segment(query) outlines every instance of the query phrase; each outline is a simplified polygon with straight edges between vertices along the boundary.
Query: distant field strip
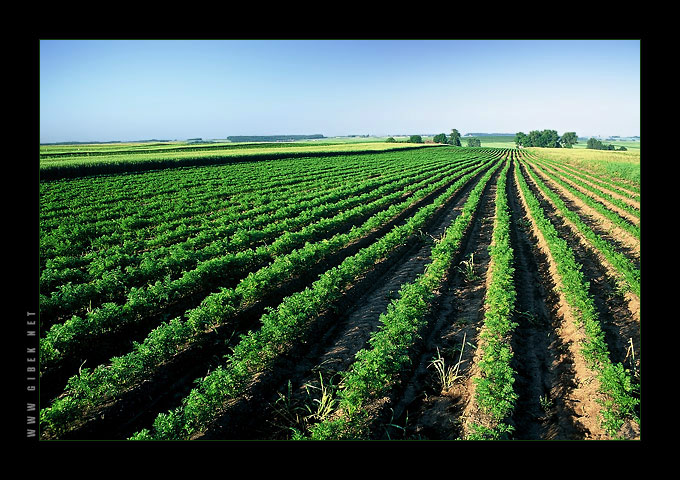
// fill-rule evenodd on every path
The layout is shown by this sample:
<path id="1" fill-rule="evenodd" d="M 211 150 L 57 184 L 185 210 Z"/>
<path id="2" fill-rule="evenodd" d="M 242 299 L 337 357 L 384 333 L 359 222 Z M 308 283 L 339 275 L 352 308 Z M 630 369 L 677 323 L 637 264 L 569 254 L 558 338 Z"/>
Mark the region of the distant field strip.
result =
<path id="1" fill-rule="evenodd" d="M 62 151 L 51 153 L 43 149 L 40 155 L 40 180 L 49 180 L 101 174 L 112 174 L 170 168 L 182 166 L 186 167 L 280 158 L 303 157 L 326 157 L 336 155 L 371 153 L 395 150 L 429 148 L 437 146 L 434 144 L 385 143 L 379 142 L 368 143 L 314 144 L 251 144 L 235 146 L 227 145 L 213 146 L 209 145 L 168 148 L 163 146 L 151 149 L 134 148 L 119 150 L 93 150 L 92 152 Z"/>

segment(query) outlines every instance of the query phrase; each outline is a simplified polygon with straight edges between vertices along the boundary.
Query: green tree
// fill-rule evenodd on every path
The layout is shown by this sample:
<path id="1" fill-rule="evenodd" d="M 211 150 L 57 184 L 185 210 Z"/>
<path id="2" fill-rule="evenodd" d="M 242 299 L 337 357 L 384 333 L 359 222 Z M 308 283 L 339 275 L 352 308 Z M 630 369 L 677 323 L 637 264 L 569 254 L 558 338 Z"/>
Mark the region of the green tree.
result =
<path id="1" fill-rule="evenodd" d="M 469 138 L 467 141 L 467 146 L 470 147 L 481 147 L 481 140 L 478 138 Z"/>
<path id="2" fill-rule="evenodd" d="M 441 143 L 439 144 L 447 143 L 447 138 L 446 134 L 442 133 L 441 133 L 439 134 L 438 134 L 433 137 L 433 141 L 436 143 Z"/>
<path id="3" fill-rule="evenodd" d="M 390 137 L 386 139 L 386 143 L 396 143 L 396 140 L 392 137 Z"/>
<path id="4" fill-rule="evenodd" d="M 411 135 L 409 138 L 409 143 L 423 143 L 422 137 L 419 135 Z"/>
<path id="5" fill-rule="evenodd" d="M 517 146 L 529 146 L 527 145 L 526 144 L 527 140 L 527 136 L 526 134 L 522 132 L 517 132 L 519 133 L 516 133 L 514 141 Z"/>
<path id="6" fill-rule="evenodd" d="M 578 138 L 575 132 L 566 132 L 560 137 L 560 142 L 564 148 L 572 148 L 573 145 L 578 143 Z"/>
<path id="7" fill-rule="evenodd" d="M 539 136 L 539 146 L 547 148 L 559 148 L 560 144 L 559 142 L 560 138 L 556 130 L 543 130 Z"/>
<path id="8" fill-rule="evenodd" d="M 461 146 L 460 138 L 460 134 L 458 130 L 456 129 L 452 129 L 449 141 L 449 144 L 456 146 Z"/>
<path id="9" fill-rule="evenodd" d="M 586 143 L 586 148 L 589 149 L 594 149 L 599 150 L 603 149 L 604 146 L 602 142 L 596 139 L 591 137 Z"/>

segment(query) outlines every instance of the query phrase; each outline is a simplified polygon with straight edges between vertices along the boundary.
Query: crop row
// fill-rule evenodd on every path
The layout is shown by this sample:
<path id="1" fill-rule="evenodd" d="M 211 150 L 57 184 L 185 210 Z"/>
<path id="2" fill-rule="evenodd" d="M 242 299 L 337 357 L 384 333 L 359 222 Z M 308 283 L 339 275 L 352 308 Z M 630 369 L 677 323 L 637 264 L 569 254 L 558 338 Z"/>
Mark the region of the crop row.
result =
<path id="1" fill-rule="evenodd" d="M 380 315 L 380 327 L 369 339 L 370 347 L 361 350 L 356 354 L 354 362 L 344 374 L 338 394 L 336 414 L 312 426 L 308 438 L 317 440 L 366 438 L 368 431 L 368 420 L 366 404 L 384 395 L 395 386 L 401 373 L 412 364 L 410 353 L 420 336 L 438 289 L 450 270 L 465 233 L 473 218 L 483 191 L 490 179 L 501 163 L 496 163 L 479 181 L 471 192 L 460 214 L 447 229 L 444 236 L 432 249 L 432 259 L 425 271 L 412 282 L 401 286 L 399 297 L 390 303 L 386 312 Z M 302 432 L 297 432 L 294 438 L 305 438 Z"/>
<path id="2" fill-rule="evenodd" d="M 570 173 L 573 177 L 585 182 L 595 184 L 606 190 L 614 192 L 634 202 L 640 203 L 640 194 L 639 189 L 634 188 L 629 185 L 624 185 L 609 178 L 603 177 L 597 177 L 582 171 L 576 169 L 563 162 L 541 158 L 540 162 L 544 165 L 552 166 L 554 169 Z M 534 160 L 539 160 L 534 155 Z"/>
<path id="3" fill-rule="evenodd" d="M 400 246 L 405 244 L 412 235 L 416 234 L 426 221 L 472 178 L 490 167 L 488 163 L 462 177 L 452 185 L 433 202 L 423 207 L 404 224 L 396 226 L 387 234 L 354 255 L 346 258 L 341 264 L 328 270 L 309 287 L 288 297 L 275 309 L 262 316 L 260 328 L 242 337 L 224 366 L 219 367 L 202 379 L 178 408 L 156 418 L 152 430 L 144 429 L 132 438 L 139 439 L 160 439 L 187 438 L 205 428 L 221 414 L 228 401 L 245 392 L 253 376 L 271 366 L 282 353 L 303 342 L 316 316 L 344 294 L 345 290 L 360 276 Z"/>
<path id="4" fill-rule="evenodd" d="M 539 201 L 529 188 L 518 162 L 515 166 L 515 180 L 519 185 L 522 199 L 535 225 L 547 244 L 559 277 L 560 289 L 574 314 L 576 326 L 583 329 L 585 339 L 580 346 L 579 352 L 596 375 L 600 385 L 600 391 L 607 397 L 602 406 L 602 426 L 614 437 L 627 419 L 640 423 L 637 411 L 639 403 L 639 385 L 632 381 L 630 371 L 621 364 L 612 362 L 597 311 L 579 263 L 575 260 L 574 253 L 544 213 Z"/>
<path id="5" fill-rule="evenodd" d="M 600 251 L 611 264 L 616 271 L 620 281 L 629 290 L 639 297 L 640 293 L 640 280 L 641 276 L 640 271 L 626 256 L 616 250 L 613 244 L 594 232 L 580 217 L 575 211 L 569 209 L 565 203 L 555 192 L 548 188 L 545 184 L 535 173 L 532 169 L 526 167 L 527 172 L 543 194 L 549 198 L 563 217 L 569 220 L 590 243 L 593 247 Z"/>
<path id="6" fill-rule="evenodd" d="M 558 175 L 551 173 L 540 167 L 540 163 L 533 159 L 530 164 L 567 190 L 572 194 L 597 211 L 605 217 L 638 239 L 640 239 L 640 229 L 639 222 L 640 214 L 639 209 L 635 209 L 621 201 L 613 198 L 610 194 L 606 194 L 598 189 L 593 189 L 589 188 L 583 184 L 583 188 L 591 194 L 584 193 L 563 180 L 562 175 Z M 637 219 L 637 223 L 624 218 L 608 206 L 603 200 L 610 200 L 610 203 L 619 207 L 624 206 L 623 211 L 629 213 L 631 218 Z"/>
<path id="7" fill-rule="evenodd" d="M 318 157 L 327 158 L 346 155 L 350 152 L 354 155 L 371 154 L 377 151 L 402 151 L 436 147 L 428 145 L 377 144 L 341 145 L 331 145 L 291 148 L 282 153 L 281 148 L 226 149 L 195 151 L 155 151 L 151 153 L 136 153 L 96 156 L 91 159 L 87 156 L 81 157 L 46 159 L 41 161 L 40 170 L 41 181 L 48 181 L 95 175 L 105 175 L 156 170 L 215 165 L 230 165 L 246 162 L 275 160 L 282 157 L 291 158 Z"/>
<path id="8" fill-rule="evenodd" d="M 142 175 L 105 177 L 41 184 L 41 256 L 60 254 L 72 250 L 78 253 L 87 248 L 105 248 L 130 240 L 137 242 L 147 237 L 154 241 L 149 246 L 167 241 L 163 236 L 179 229 L 180 236 L 202 232 L 205 222 L 219 220 L 221 216 L 251 210 L 246 218 L 259 214 L 275 212 L 280 208 L 282 199 L 307 195 L 297 199 L 303 201 L 314 200 L 319 194 L 358 179 L 379 175 L 380 156 L 365 158 L 364 164 L 350 158 L 330 169 L 322 162 L 300 160 L 298 164 L 291 161 L 267 162 L 268 170 L 262 165 L 247 164 L 231 167 L 211 167 L 188 171 L 152 172 Z M 409 166 L 403 153 L 390 158 L 396 165 Z M 310 169 L 310 174 L 296 172 L 300 168 Z M 134 232 L 120 229 L 126 227 L 136 227 Z M 59 243 L 67 239 L 70 244 L 63 246 Z"/>
<path id="9" fill-rule="evenodd" d="M 469 439 L 495 439 L 508 438 L 514 428 L 507 422 L 513 411 L 518 395 L 513 389 L 516 374 L 510 365 L 513 355 L 511 344 L 511 335 L 517 325 L 513 320 L 516 295 L 514 280 L 514 256 L 510 235 L 510 214 L 506 187 L 510 163 L 508 162 L 501 173 L 496 189 L 494 230 L 490 247 L 491 263 L 487 274 L 489 278 L 485 300 L 484 325 L 479 337 L 479 349 L 481 356 L 478 364 L 480 375 L 475 381 L 475 396 L 477 403 L 490 418 L 489 425 L 471 423 Z"/>
<path id="10" fill-rule="evenodd" d="M 133 287 L 187 270 L 200 268 L 227 254 L 256 249 L 258 245 L 268 242 L 271 255 L 278 255 L 306 242 L 315 240 L 350 219 L 357 218 L 385 205 L 384 197 L 394 198 L 428 179 L 436 179 L 430 171 L 419 174 L 408 170 L 379 183 L 375 181 L 357 182 L 356 186 L 338 189 L 322 203 L 315 202 L 308 208 L 295 197 L 283 204 L 277 214 L 259 215 L 251 219 L 240 214 L 220 219 L 220 225 L 208 226 L 197 235 L 186 241 L 169 247 L 159 247 L 137 255 L 103 252 L 89 264 L 88 270 L 93 276 L 78 284 L 64 283 L 41 302 L 44 322 L 51 323 L 50 318 L 60 312 L 77 313 L 77 308 L 92 307 L 92 301 L 98 298 L 113 302 L 117 291 L 119 296 Z M 439 169 L 440 175 L 444 175 L 446 169 Z M 300 209 L 288 207 L 301 204 Z M 43 271 L 43 277 L 52 271 Z"/>
<path id="11" fill-rule="evenodd" d="M 47 368 L 62 357 L 70 355 L 71 345 L 80 345 L 86 338 L 100 336 L 150 316 L 167 305 L 212 285 L 219 280 L 223 286 L 228 278 L 238 285 L 234 288 L 246 302 L 263 294 L 263 289 L 275 287 L 280 279 L 284 279 L 319 260 L 321 255 L 328 256 L 400 211 L 410 200 L 394 203 L 406 194 L 412 193 L 414 199 L 421 198 L 447 182 L 448 177 L 426 179 L 370 203 L 358 206 L 334 217 L 327 222 L 319 221 L 298 233 L 286 232 L 269 245 L 225 255 L 200 263 L 198 267 L 183 274 L 175 280 L 159 280 L 148 289 L 132 288 L 124 305 L 108 303 L 87 313 L 84 317 L 74 316 L 62 324 L 53 325 L 41 343 L 41 368 Z M 369 222 L 346 233 L 340 233 L 322 241 L 314 241 L 320 224 L 327 229 L 333 226 L 343 225 L 351 220 L 377 211 Z M 391 205 L 388 209 L 379 211 L 387 205 Z M 301 244 L 305 246 L 294 249 Z"/>
<path id="12" fill-rule="evenodd" d="M 177 318 L 156 328 L 144 342 L 135 346 L 135 350 L 128 355 L 113 358 L 109 366 L 100 366 L 91 372 L 86 369 L 69 381 L 66 394 L 57 399 L 49 409 L 43 410 L 44 424 L 57 431 L 68 427 L 69 422 L 82 409 L 86 410 L 98 402 L 115 397 L 144 377 L 158 365 L 172 357 L 198 334 L 225 322 L 236 315 L 239 310 L 261 297 L 263 291 L 292 276 L 291 267 L 297 268 L 298 273 L 304 271 L 308 266 L 330 251 L 334 244 L 339 248 L 382 224 L 412 203 L 414 199 L 408 199 L 387 209 L 370 219 L 360 229 L 354 228 L 348 234 L 336 235 L 333 241 L 325 240 L 296 250 L 297 254 L 276 258 L 283 270 L 268 267 L 245 278 L 236 289 L 224 289 L 207 297 L 199 307 L 186 313 L 185 319 Z M 434 185 L 429 192 L 442 187 L 446 181 Z M 263 271 L 272 272 L 268 279 Z M 297 258 L 304 259 L 295 265 Z"/>

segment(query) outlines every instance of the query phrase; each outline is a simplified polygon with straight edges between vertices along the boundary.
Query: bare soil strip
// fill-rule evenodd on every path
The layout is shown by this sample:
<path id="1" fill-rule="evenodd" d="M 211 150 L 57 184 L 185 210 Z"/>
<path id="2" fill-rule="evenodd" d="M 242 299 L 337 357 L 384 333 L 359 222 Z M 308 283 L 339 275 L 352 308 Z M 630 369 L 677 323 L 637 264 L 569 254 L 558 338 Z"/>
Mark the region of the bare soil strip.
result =
<path id="1" fill-rule="evenodd" d="M 558 213 L 550 200 L 539 192 L 531 179 L 527 175 L 527 180 L 538 197 L 542 199 L 544 209 L 549 216 L 553 224 L 561 231 L 575 253 L 578 261 L 584 265 L 583 273 L 590 279 L 591 289 L 607 339 L 612 359 L 615 363 L 622 362 L 626 355 L 631 338 L 636 352 L 640 354 L 640 297 L 628 291 L 623 296 L 616 288 L 616 271 L 602 254 L 594 248 L 572 223 Z M 580 204 L 568 198 L 562 198 L 570 209 L 578 211 Z"/>
<path id="2" fill-rule="evenodd" d="M 462 419 L 465 410 L 472 400 L 469 381 L 474 368 L 474 356 L 477 336 L 483 322 L 486 283 L 485 279 L 490 260 L 488 249 L 491 241 L 495 211 L 495 192 L 498 172 L 496 172 L 485 189 L 474 219 L 459 253 L 430 313 L 429 331 L 417 353 L 413 374 L 404 381 L 404 386 L 395 391 L 382 407 L 382 420 L 376 423 L 375 438 L 447 440 L 458 439 L 463 436 Z M 445 367 L 459 364 L 458 373 L 459 377 L 451 388 L 443 389 L 431 362 L 438 357 L 443 358 Z M 467 276 L 459 263 L 473 258 L 474 277 Z"/>
<path id="3" fill-rule="evenodd" d="M 285 439 L 289 437 L 291 424 L 283 413 L 290 414 L 297 408 L 298 412 L 311 403 L 310 392 L 323 381 L 325 385 L 337 384 L 337 372 L 346 369 L 353 360 L 356 352 L 365 346 L 371 334 L 379 325 L 379 316 L 398 292 L 401 285 L 414 279 L 423 272 L 430 259 L 430 252 L 434 239 L 441 235 L 449 224 L 457 217 L 480 173 L 434 214 L 429 224 L 422 233 L 389 259 L 377 265 L 375 269 L 350 288 L 340 304 L 330 306 L 327 312 L 319 318 L 310 340 L 281 359 L 275 368 L 255 380 L 248 394 L 232 403 L 224 416 L 207 431 L 192 438 L 201 440 L 220 439 Z M 286 395 L 289 380 L 292 388 L 291 407 L 282 413 L 279 394 Z"/>
<path id="4" fill-rule="evenodd" d="M 640 224 L 640 218 L 633 215 L 607 200 L 607 199 L 600 197 L 595 193 L 586 189 L 567 178 L 562 178 L 563 181 L 582 193 L 592 198 L 602 204 L 608 209 L 615 212 L 620 216 L 635 226 Z M 531 159 L 530 163 L 534 161 Z"/>
<path id="5" fill-rule="evenodd" d="M 557 304 L 555 325 L 559 343 L 563 348 L 553 350 L 561 355 L 553 368 L 559 379 L 557 387 L 552 389 L 550 399 L 554 400 L 555 411 L 564 412 L 571 418 L 567 423 L 567 432 L 579 431 L 582 439 L 610 439 L 600 425 L 600 404 L 595 400 L 603 398 L 599 391 L 598 382 L 593 371 L 588 368 L 581 356 L 579 346 L 585 337 L 582 329 L 576 326 L 572 312 L 560 290 L 560 280 L 551 255 L 543 238 L 532 220 L 532 232 L 537 241 L 537 246 L 545 255 L 549 263 L 549 272 L 559 297 Z M 551 206 L 537 191 L 528 176 L 523 172 L 525 179 L 541 202 L 546 214 L 574 251 L 578 261 L 583 264 L 583 270 L 591 285 L 591 289 L 613 361 L 622 361 L 625 355 L 625 343 L 620 323 L 624 322 L 625 313 L 616 305 L 612 306 L 612 290 L 607 277 L 593 257 L 578 241 L 560 217 L 556 215 Z M 519 196 L 530 219 L 523 196 L 518 188 Z M 559 419 L 566 418 L 560 413 Z M 557 438 L 564 434 L 558 433 Z M 559 425 L 565 425 L 562 420 Z"/>
<path id="6" fill-rule="evenodd" d="M 589 181 L 585 178 L 579 178 L 579 180 L 588 185 L 601 190 L 615 198 L 627 203 L 632 207 L 638 210 L 640 209 L 640 202 L 639 202 L 616 191 L 593 181 Z M 549 164 L 544 162 L 539 162 L 544 166 L 554 171 L 559 174 L 565 173 L 570 174 L 575 176 L 580 173 L 584 172 L 579 172 L 564 166 L 559 167 L 553 164 Z M 587 177 L 587 175 L 582 175 L 582 177 Z"/>

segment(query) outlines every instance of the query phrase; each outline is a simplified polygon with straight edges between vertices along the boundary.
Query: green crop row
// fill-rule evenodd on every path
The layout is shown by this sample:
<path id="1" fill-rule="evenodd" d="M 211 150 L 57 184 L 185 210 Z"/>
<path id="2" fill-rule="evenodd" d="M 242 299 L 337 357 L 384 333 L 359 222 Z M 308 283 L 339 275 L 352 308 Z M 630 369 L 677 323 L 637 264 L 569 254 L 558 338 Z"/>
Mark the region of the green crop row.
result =
<path id="1" fill-rule="evenodd" d="M 628 258 L 619 252 L 617 252 L 612 244 L 601 237 L 583 222 L 577 213 L 569 209 L 561 198 L 545 185 L 542 181 L 528 166 L 526 170 L 543 194 L 550 198 L 553 203 L 562 215 L 575 225 L 588 241 L 603 254 L 605 258 L 609 261 L 619 274 L 619 280 L 622 281 L 626 289 L 631 291 L 638 296 L 640 295 L 640 270 L 634 266 Z"/>
<path id="2" fill-rule="evenodd" d="M 316 316 L 343 295 L 344 289 L 381 259 L 386 258 L 394 249 L 403 244 L 424 225 L 428 218 L 472 178 L 489 165 L 485 165 L 459 179 L 433 202 L 423 207 L 404 224 L 394 227 L 389 233 L 345 260 L 338 266 L 327 271 L 309 287 L 284 299 L 277 309 L 266 313 L 261 319 L 261 328 L 242 337 L 225 366 L 219 367 L 201 380 L 179 407 L 165 414 L 160 414 L 156 419 L 151 430 L 145 428 L 131 438 L 139 440 L 166 439 L 184 439 L 204 429 L 223 412 L 224 405 L 231 399 L 245 392 L 250 378 L 272 365 L 281 353 L 292 348 L 303 340 Z"/>
<path id="3" fill-rule="evenodd" d="M 380 327 L 369 339 L 370 348 L 361 349 L 356 355 L 354 363 L 344 374 L 338 394 L 337 411 L 341 413 L 311 426 L 309 437 L 305 437 L 303 432 L 296 432 L 295 439 L 309 438 L 316 440 L 341 439 L 360 439 L 368 434 L 368 420 L 365 407 L 370 401 L 385 395 L 395 384 L 401 372 L 412 364 L 409 355 L 426 321 L 426 315 L 435 297 L 435 292 L 441 285 L 451 267 L 465 233 L 473 218 L 483 191 L 489 180 L 500 164 L 496 164 L 493 168 L 489 169 L 472 190 L 460 214 L 447 229 L 442 239 L 433 247 L 431 255 L 432 260 L 421 275 L 412 282 L 402 286 L 398 298 L 390 303 L 386 312 L 380 315 Z"/>
<path id="4" fill-rule="evenodd" d="M 40 172 L 40 181 L 48 181 L 92 175 L 116 174 L 173 168 L 231 164 L 242 162 L 263 161 L 281 158 L 298 158 L 321 157 L 327 158 L 339 155 L 351 155 L 373 154 L 377 151 L 438 148 L 433 145 L 363 144 L 361 145 L 327 145 L 321 148 L 316 146 L 285 149 L 276 148 L 268 152 L 266 148 L 257 148 L 245 150 L 177 151 L 169 152 L 138 153 L 89 157 L 72 157 L 41 161 Z"/>
<path id="5" fill-rule="evenodd" d="M 472 433 L 468 435 L 469 439 L 504 439 L 509 437 L 514 428 L 508 421 L 518 396 L 513 389 L 515 374 L 511 366 L 512 352 L 510 341 L 512 332 L 517 325 L 512 319 L 516 296 L 514 281 L 513 252 L 510 235 L 510 214 L 506 186 L 510 163 L 506 162 L 497 184 L 495 218 L 492 240 L 489 250 L 491 259 L 489 278 L 485 300 L 484 324 L 479 339 L 479 348 L 481 355 L 479 363 L 480 377 L 474 379 L 476 401 L 483 411 L 490 415 L 490 425 L 470 424 Z"/>
<path id="6" fill-rule="evenodd" d="M 187 312 L 184 320 L 177 318 L 154 329 L 142 344 L 136 344 L 135 349 L 125 356 L 113 358 L 110 366 L 101 366 L 92 371 L 85 369 L 77 376 L 71 378 L 67 386 L 67 394 L 56 400 L 50 408 L 43 410 L 43 418 L 45 425 L 58 431 L 65 428 L 79 412 L 117 395 L 144 377 L 159 364 L 179 352 L 195 336 L 234 317 L 241 308 L 255 301 L 267 290 L 290 277 L 293 268 L 302 273 L 314 262 L 331 252 L 378 227 L 402 211 L 416 200 L 409 198 L 373 216 L 359 228 L 354 228 L 349 232 L 315 244 L 309 244 L 289 255 L 277 258 L 275 263 L 255 274 L 251 273 L 234 289 L 223 289 L 207 297 L 200 306 Z M 446 184 L 448 179 L 429 186 L 419 194 L 421 198 Z"/>
<path id="7" fill-rule="evenodd" d="M 120 244 L 127 240 L 141 241 L 148 237 L 153 240 L 148 246 L 143 244 L 139 248 L 148 248 L 162 241 L 176 229 L 181 237 L 202 232 L 206 223 L 220 223 L 220 216 L 246 213 L 245 219 L 274 212 L 281 208 L 281 199 L 303 195 L 297 200 L 314 201 L 320 193 L 357 180 L 379 174 L 388 160 L 402 166 L 412 163 L 403 153 L 389 155 L 367 157 L 362 165 L 354 158 L 344 158 L 333 168 L 328 168 L 328 162 L 316 161 L 280 161 L 225 167 L 200 168 L 188 171 L 158 172 L 55 182 L 41 184 L 41 258 L 72 251 L 79 254 L 88 249 L 101 249 Z M 299 168 L 308 169 L 310 173 L 298 173 Z M 67 246 L 60 245 L 65 240 L 69 240 Z"/>
<path id="8" fill-rule="evenodd" d="M 592 185 L 586 183 L 578 179 L 572 174 L 565 172 L 553 172 L 552 174 L 547 172 L 548 167 L 541 160 L 535 159 L 531 163 L 542 166 L 541 170 L 551 177 L 559 180 L 560 184 L 565 185 L 570 185 L 563 179 L 567 179 L 584 190 L 591 193 L 591 195 L 585 195 L 591 198 L 595 197 L 596 202 L 606 201 L 631 215 L 633 217 L 640 218 L 640 210 L 632 206 L 628 203 Z M 571 190 L 579 191 L 572 186 Z"/>
<path id="9" fill-rule="evenodd" d="M 422 179 L 417 183 L 382 197 L 373 202 L 357 206 L 322 223 L 327 229 L 343 225 L 355 218 L 359 218 L 373 212 L 374 220 L 345 234 L 338 234 L 328 239 L 314 242 L 318 230 L 315 223 L 299 232 L 285 232 L 269 245 L 225 255 L 200 263 L 197 268 L 190 270 L 173 280 L 169 277 L 159 280 L 145 289 L 131 288 L 125 304 L 106 303 L 82 316 L 73 316 L 64 323 L 53 325 L 41 341 L 40 346 L 41 369 L 45 369 L 69 355 L 73 345 L 78 345 L 88 338 L 104 335 L 159 312 L 168 305 L 187 297 L 198 290 L 213 287 L 216 279 L 224 286 L 229 278 L 244 299 L 258 298 L 264 293 L 263 288 L 271 289 L 276 286 L 279 280 L 287 278 L 336 251 L 377 225 L 376 221 L 384 221 L 411 202 L 407 200 L 395 205 L 395 201 L 407 194 L 419 198 L 450 180 L 445 176 Z M 375 212 L 389 205 L 393 205 L 381 214 Z M 304 246 L 295 249 L 300 243 Z"/>
<path id="10" fill-rule="evenodd" d="M 224 263 L 223 259 L 243 257 L 248 252 L 252 257 L 246 264 L 253 265 L 270 261 L 273 257 L 290 251 L 308 241 L 315 241 L 352 219 L 356 219 L 382 208 L 390 201 L 407 192 L 410 184 L 423 183 L 437 179 L 426 172 L 419 176 L 408 170 L 397 177 L 388 177 L 393 183 L 381 184 L 374 182 L 357 182 L 353 190 L 342 189 L 326 200 L 330 201 L 304 210 L 291 211 L 283 206 L 276 214 L 257 217 L 257 222 L 237 216 L 224 218 L 218 228 L 205 228 L 212 235 L 221 237 L 201 248 L 196 236 L 189 241 L 169 247 L 161 247 L 146 251 L 139 255 L 102 254 L 91 262 L 88 269 L 91 273 L 100 265 L 105 268 L 97 278 L 78 284 L 67 283 L 56 290 L 48 297 L 41 292 L 41 319 L 44 325 L 51 323 L 50 319 L 60 313 L 72 314 L 98 307 L 96 300 L 111 302 L 125 294 L 132 295 L 130 288 L 138 287 L 148 281 L 169 276 L 186 275 L 193 269 L 214 271 L 221 277 L 230 272 L 215 268 L 216 264 L 223 263 L 230 269 L 231 260 Z M 191 274 L 205 288 L 210 288 L 210 282 L 204 282 L 204 275 L 198 276 Z M 124 270 L 116 268 L 117 259 L 129 264 Z M 183 286 L 183 291 L 194 291 L 194 287 L 186 288 L 185 281 L 177 279 Z M 267 252 L 256 246 L 268 241 Z M 233 265 L 245 265 L 242 260 Z M 288 202 L 296 202 L 295 197 Z"/>
<path id="11" fill-rule="evenodd" d="M 545 215 L 538 200 L 530 190 L 520 170 L 519 164 L 515 164 L 515 176 L 532 217 L 541 234 L 546 241 L 556 265 L 561 284 L 560 288 L 574 313 L 577 326 L 583 329 L 585 337 L 580 352 L 590 367 L 595 372 L 600 384 L 600 389 L 607 399 L 602 402 L 602 425 L 610 435 L 615 436 L 627 419 L 639 423 L 638 409 L 639 405 L 639 385 L 632 381 L 630 371 L 620 363 L 615 364 L 611 361 L 604 335 L 593 300 L 588 291 L 589 284 L 585 280 L 579 264 L 575 260 L 573 252 Z"/>
<path id="12" fill-rule="evenodd" d="M 580 180 L 596 184 L 603 188 L 614 191 L 619 194 L 639 203 L 640 201 L 640 195 L 639 191 L 631 192 L 631 190 L 612 182 L 610 179 L 602 178 L 597 178 L 593 176 L 577 170 L 573 167 L 565 163 L 561 163 L 557 161 L 544 158 L 540 159 L 541 164 L 551 166 L 554 168 L 569 172 L 574 177 Z M 533 157 L 530 161 L 538 161 L 538 157 Z"/>

